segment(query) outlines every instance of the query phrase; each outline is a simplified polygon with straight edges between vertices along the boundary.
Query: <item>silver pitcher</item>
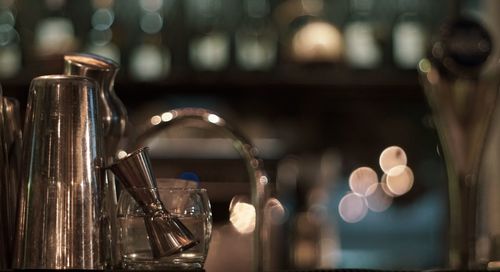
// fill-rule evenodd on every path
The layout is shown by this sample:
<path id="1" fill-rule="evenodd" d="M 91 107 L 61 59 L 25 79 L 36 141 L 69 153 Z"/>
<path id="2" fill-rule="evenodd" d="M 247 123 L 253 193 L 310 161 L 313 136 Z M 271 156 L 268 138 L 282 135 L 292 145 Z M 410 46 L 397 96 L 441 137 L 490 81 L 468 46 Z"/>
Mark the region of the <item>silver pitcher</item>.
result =
<path id="1" fill-rule="evenodd" d="M 39 77 L 32 80 L 29 92 L 24 131 L 22 164 L 23 174 L 19 206 L 17 236 L 16 234 L 15 268 L 26 269 L 103 269 L 100 236 L 101 232 L 99 198 L 103 177 L 103 153 L 101 144 L 102 136 L 98 103 L 98 83 L 89 78 L 76 76 L 51 75 Z"/>
<path id="2" fill-rule="evenodd" d="M 77 75 L 89 77 L 95 79 L 99 86 L 98 93 L 100 112 L 100 117 L 104 142 L 105 161 L 107 165 L 114 163 L 118 149 L 118 145 L 125 132 L 127 120 L 127 113 L 123 104 L 114 91 L 114 80 L 119 69 L 119 65 L 115 62 L 111 60 L 97 55 L 89 54 L 74 53 L 64 55 L 64 74 L 69 75 Z M 102 190 L 103 212 L 103 224 L 106 231 L 104 235 L 106 243 L 105 249 L 106 260 L 108 267 L 112 267 L 117 264 L 119 258 L 117 248 L 116 225 L 117 227 L 116 216 L 117 197 L 114 176 L 107 170 Z"/>

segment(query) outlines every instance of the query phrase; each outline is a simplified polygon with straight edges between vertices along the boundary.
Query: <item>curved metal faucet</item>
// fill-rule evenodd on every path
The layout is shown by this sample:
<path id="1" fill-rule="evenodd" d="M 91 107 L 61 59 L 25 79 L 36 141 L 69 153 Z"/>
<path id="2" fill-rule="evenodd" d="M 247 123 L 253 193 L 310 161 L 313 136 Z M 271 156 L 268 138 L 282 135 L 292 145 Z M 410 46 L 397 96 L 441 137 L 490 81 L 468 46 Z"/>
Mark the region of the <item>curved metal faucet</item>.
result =
<path id="1" fill-rule="evenodd" d="M 211 125 L 219 129 L 227 136 L 233 140 L 233 145 L 243 158 L 250 178 L 251 186 L 251 199 L 256 212 L 255 227 L 253 234 L 253 256 L 252 261 L 253 271 L 263 271 L 263 255 L 265 235 L 264 222 L 264 213 L 263 211 L 266 199 L 266 188 L 269 181 L 264 169 L 262 160 L 257 157 L 258 150 L 252 145 L 248 139 L 234 129 L 222 118 L 217 114 L 204 108 L 178 108 L 153 117 L 143 132 L 134 140 L 134 147 L 137 148 L 144 144 L 146 140 L 157 133 L 180 123 L 186 120 L 199 120 Z"/>

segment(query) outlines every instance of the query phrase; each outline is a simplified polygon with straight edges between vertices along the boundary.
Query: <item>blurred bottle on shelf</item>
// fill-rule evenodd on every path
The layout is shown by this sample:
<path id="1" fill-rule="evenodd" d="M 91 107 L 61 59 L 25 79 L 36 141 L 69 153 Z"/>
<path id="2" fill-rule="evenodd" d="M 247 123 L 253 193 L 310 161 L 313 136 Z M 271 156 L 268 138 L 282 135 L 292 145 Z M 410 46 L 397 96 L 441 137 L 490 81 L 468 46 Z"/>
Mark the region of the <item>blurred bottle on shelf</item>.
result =
<path id="1" fill-rule="evenodd" d="M 164 28 L 164 11 L 167 15 L 171 5 L 164 9 L 164 0 L 139 0 L 140 10 L 140 15 L 139 22 L 141 33 L 142 42 L 132 49 L 129 62 L 129 72 L 132 78 L 139 81 L 149 81 L 160 80 L 166 77 L 170 71 L 171 67 L 171 57 L 170 50 L 164 44 L 161 34 Z"/>
<path id="2" fill-rule="evenodd" d="M 268 0 L 243 0 L 244 19 L 241 25 L 235 34 L 236 60 L 238 66 L 244 70 L 268 70 L 274 66 L 276 62 L 277 48 L 277 41 L 276 32 L 270 19 L 270 4 Z"/>
<path id="3" fill-rule="evenodd" d="M 427 33 L 418 12 L 419 8 L 419 2 L 410 0 L 399 0 L 398 5 L 399 15 L 395 24 L 394 24 L 392 36 L 393 40 L 393 59 L 396 66 L 405 69 L 416 69 L 418 63 L 425 55 L 427 39 Z"/>
<path id="4" fill-rule="evenodd" d="M 220 71 L 228 66 L 230 59 L 230 35 L 223 25 L 222 6 L 221 0 L 187 0 L 185 4 L 187 15 L 188 23 L 194 33 L 189 42 L 189 59 L 192 66 L 195 70 L 210 71 Z"/>
<path id="5" fill-rule="evenodd" d="M 341 60 L 343 53 L 343 39 L 342 35 L 336 26 L 325 17 L 324 0 L 288 0 L 277 6 L 274 12 L 275 19 L 279 27 L 281 43 L 283 46 L 284 56 L 293 62 L 298 63 L 334 63 Z"/>
<path id="6" fill-rule="evenodd" d="M 20 45 L 20 38 L 19 34 L 15 28 L 16 20 L 14 1 L 3 1 L 0 5 L 0 78 L 10 78 L 16 75 L 20 71 L 22 56 Z"/>
<path id="7" fill-rule="evenodd" d="M 42 57 L 46 56 L 63 54 L 67 52 L 76 50 L 78 45 L 75 33 L 74 23 L 72 21 L 67 15 L 65 11 L 66 1 L 64 0 L 45 0 L 44 11 L 44 18 L 35 24 L 34 41 L 34 46 L 35 54 Z"/>
<path id="8" fill-rule="evenodd" d="M 118 45 L 113 42 L 113 32 L 112 27 L 115 21 L 115 13 L 113 7 L 114 1 L 92 0 L 93 12 L 91 18 L 91 24 L 92 28 L 89 34 L 89 40 L 85 50 L 88 52 L 106 57 L 120 64 L 120 49 Z"/>
<path id="9" fill-rule="evenodd" d="M 376 39 L 375 26 L 375 22 L 372 16 L 372 10 L 375 3 L 373 0 L 350 0 L 350 15 L 344 28 L 344 33 L 346 53 L 346 60 L 349 66 L 353 68 L 368 69 L 372 69 L 378 67 L 382 64 L 383 58 L 382 50 Z"/>
<path id="10" fill-rule="evenodd" d="M 316 18 L 310 18 L 307 23 L 306 23 L 296 31 L 291 41 L 291 45 L 292 59 L 297 62 L 306 63 L 316 62 L 319 63 L 332 63 L 339 62 L 343 54 L 343 38 L 341 33 L 334 25 L 327 21 Z"/>
<path id="11" fill-rule="evenodd" d="M 335 268 L 339 265 L 340 259 L 340 239 L 337 224 L 337 220 L 333 215 L 331 208 L 335 207 L 332 194 L 335 190 L 336 184 L 340 179 L 341 163 L 341 159 L 340 155 L 336 150 L 328 149 L 321 153 L 319 157 L 315 155 L 305 157 L 301 162 L 300 170 L 302 177 L 301 182 L 308 183 L 301 186 L 304 191 L 300 193 L 305 196 L 293 217 L 291 231 L 290 259 L 294 267 L 301 269 L 330 269 Z"/>

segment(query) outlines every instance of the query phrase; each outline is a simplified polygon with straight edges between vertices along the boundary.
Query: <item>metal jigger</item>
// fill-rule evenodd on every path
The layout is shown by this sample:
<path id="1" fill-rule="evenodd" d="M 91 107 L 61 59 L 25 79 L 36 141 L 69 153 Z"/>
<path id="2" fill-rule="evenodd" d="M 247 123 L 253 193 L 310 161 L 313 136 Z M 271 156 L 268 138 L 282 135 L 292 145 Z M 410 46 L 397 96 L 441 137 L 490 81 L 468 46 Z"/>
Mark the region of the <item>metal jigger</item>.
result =
<path id="1" fill-rule="evenodd" d="M 112 164 L 109 168 L 119 179 L 124 187 L 141 207 L 145 213 L 144 221 L 149 237 L 149 241 L 152 249 L 153 257 L 158 258 L 172 255 L 190 248 L 197 244 L 192 233 L 176 218 L 169 213 L 161 201 L 157 188 L 155 177 L 153 175 L 148 153 L 148 148 L 144 147 L 134 152 Z"/>

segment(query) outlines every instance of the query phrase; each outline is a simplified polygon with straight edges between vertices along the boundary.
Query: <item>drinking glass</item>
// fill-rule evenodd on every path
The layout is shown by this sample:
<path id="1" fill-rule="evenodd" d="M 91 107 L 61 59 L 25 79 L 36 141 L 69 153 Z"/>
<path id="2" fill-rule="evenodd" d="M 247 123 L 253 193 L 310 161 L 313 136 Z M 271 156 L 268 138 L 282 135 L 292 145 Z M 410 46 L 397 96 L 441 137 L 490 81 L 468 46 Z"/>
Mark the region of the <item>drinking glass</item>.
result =
<path id="1" fill-rule="evenodd" d="M 203 267 L 208 251 L 212 228 L 212 220 L 211 207 L 206 189 L 194 188 L 168 187 L 170 186 L 167 184 L 158 183 L 158 189 L 145 188 L 142 190 L 158 190 L 161 199 L 167 209 L 171 214 L 179 219 L 194 235 L 198 243 L 197 245 L 185 251 L 169 256 L 155 259 L 152 253 L 143 217 L 144 213 L 141 208 L 126 191 L 122 192 L 119 199 L 118 213 L 119 231 L 119 243 L 121 259 L 121 267 L 125 269 L 155 270 L 166 269 L 195 269 Z"/>

